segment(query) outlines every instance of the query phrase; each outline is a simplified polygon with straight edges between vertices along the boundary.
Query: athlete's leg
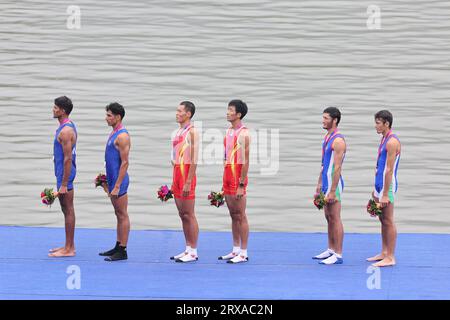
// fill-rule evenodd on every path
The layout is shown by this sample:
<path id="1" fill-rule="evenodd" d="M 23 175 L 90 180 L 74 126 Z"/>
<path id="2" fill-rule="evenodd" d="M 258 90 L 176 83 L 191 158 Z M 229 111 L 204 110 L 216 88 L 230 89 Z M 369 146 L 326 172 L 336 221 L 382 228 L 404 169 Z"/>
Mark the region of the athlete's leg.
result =
<path id="1" fill-rule="evenodd" d="M 182 222 L 182 225 L 186 242 L 186 246 L 190 246 L 192 248 L 197 248 L 198 237 L 199 231 L 198 223 L 195 214 L 195 199 L 187 199 L 175 198 L 175 202 Z"/>
<path id="2" fill-rule="evenodd" d="M 238 220 L 234 219 L 234 215 L 233 213 L 239 210 L 235 201 L 232 200 L 236 198 L 236 195 L 231 195 L 225 194 L 225 201 L 227 205 L 232 222 L 231 223 L 232 234 L 233 244 L 233 248 L 231 252 L 218 258 L 220 260 L 229 260 L 235 257 L 240 253 L 241 249 L 240 224 Z"/>
<path id="3" fill-rule="evenodd" d="M 58 199 L 59 199 L 62 211 L 64 215 L 65 221 L 65 230 L 66 238 L 65 247 L 53 249 L 49 255 L 51 257 L 64 257 L 75 256 L 74 234 L 75 232 L 75 213 L 73 199 L 74 201 L 74 189 L 70 190 L 64 195 L 59 195 Z"/>
<path id="4" fill-rule="evenodd" d="M 383 260 L 386 257 L 387 253 L 387 245 L 385 233 L 381 232 L 382 246 L 382 248 L 381 253 L 378 254 L 372 257 L 365 259 L 370 262 Z M 372 193 L 372 196 L 374 200 L 378 203 L 379 203 L 379 199 L 378 195 L 375 195 L 375 193 Z M 382 218 L 380 215 L 379 218 L 381 225 L 381 229 L 383 229 L 382 224 L 383 226 Z"/>
<path id="5" fill-rule="evenodd" d="M 394 265 L 396 264 L 395 255 L 394 257 L 395 252 L 397 233 L 396 226 L 394 220 L 394 203 L 389 203 L 386 207 L 382 209 L 383 212 L 381 216 L 382 230 L 382 235 L 385 242 L 386 248 L 386 253 L 382 260 L 372 265 L 380 268 L 381 267 Z"/>
<path id="6" fill-rule="evenodd" d="M 246 213 L 246 195 L 239 199 L 236 199 L 236 195 L 226 195 L 226 200 L 229 210 L 232 221 L 233 238 L 233 242 L 234 246 L 239 246 L 243 250 L 247 250 L 249 232 L 249 228 L 248 221 Z"/>
<path id="7" fill-rule="evenodd" d="M 335 249 L 333 244 L 333 240 L 332 236 L 333 236 L 331 227 L 330 222 L 330 210 L 329 206 L 325 205 L 324 208 L 325 217 L 327 222 L 327 230 L 328 244 L 328 248 L 334 251 Z"/>
<path id="8" fill-rule="evenodd" d="M 238 211 L 238 209 L 236 203 L 232 200 L 237 196 L 233 195 L 225 195 L 225 201 L 227 205 L 232 222 L 231 224 L 232 230 L 233 246 L 236 247 L 241 247 L 240 228 L 240 221 L 236 219 L 234 219 L 234 213 Z"/>
<path id="9" fill-rule="evenodd" d="M 119 197 L 111 197 L 111 201 L 114 208 L 117 220 L 117 236 L 121 246 L 126 247 L 127 246 L 130 228 L 130 222 L 127 209 L 128 205 L 128 194 L 125 194 Z"/>
<path id="10" fill-rule="evenodd" d="M 124 260 L 128 259 L 126 247 L 127 247 L 128 240 L 130 228 L 130 224 L 127 207 L 128 207 L 128 196 L 126 193 L 118 197 L 111 196 L 111 201 L 114 208 L 117 220 L 118 246 L 116 245 L 117 249 L 114 249 L 115 252 L 112 255 L 105 258 L 105 261 L 117 261 Z"/>
<path id="11" fill-rule="evenodd" d="M 336 201 L 333 203 L 327 204 L 326 207 L 328 207 L 328 221 L 329 219 L 328 229 L 329 237 L 331 244 L 330 248 L 336 253 L 340 255 L 342 254 L 343 243 L 344 231 L 342 222 L 341 217 L 341 201 Z"/>

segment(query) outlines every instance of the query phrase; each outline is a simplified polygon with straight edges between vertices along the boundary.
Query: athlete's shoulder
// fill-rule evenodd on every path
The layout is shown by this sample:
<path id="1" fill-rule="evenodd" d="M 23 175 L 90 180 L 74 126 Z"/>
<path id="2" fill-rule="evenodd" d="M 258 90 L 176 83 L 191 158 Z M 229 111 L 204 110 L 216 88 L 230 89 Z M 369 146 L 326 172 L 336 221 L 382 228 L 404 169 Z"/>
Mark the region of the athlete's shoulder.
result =
<path id="1" fill-rule="evenodd" d="M 130 140 L 130 136 L 128 131 L 125 129 L 123 129 L 121 133 L 120 131 L 119 134 L 117 136 L 116 141 L 120 142 L 124 141 L 128 141 Z"/>
<path id="2" fill-rule="evenodd" d="M 337 141 L 341 141 L 345 142 L 345 137 L 342 133 L 338 133 L 335 138 L 334 140 Z"/>
<path id="3" fill-rule="evenodd" d="M 250 131 L 248 127 L 247 126 L 243 126 L 240 131 L 240 135 L 244 136 L 248 136 L 250 135 Z"/>
<path id="4" fill-rule="evenodd" d="M 400 141 L 398 137 L 399 136 L 393 135 L 388 139 L 388 140 L 386 144 L 387 147 L 392 146 L 396 146 L 400 145 Z"/>
<path id="5" fill-rule="evenodd" d="M 189 129 L 189 132 L 187 136 L 186 137 L 190 143 L 192 141 L 197 141 L 198 139 L 199 133 L 197 129 L 193 126 Z"/>
<path id="6" fill-rule="evenodd" d="M 58 137 L 60 139 L 67 139 L 71 138 L 74 134 L 74 128 L 72 126 L 66 125 L 61 129 L 61 130 Z"/>
<path id="7" fill-rule="evenodd" d="M 129 131 L 125 128 L 123 128 L 119 130 L 119 135 L 129 135 Z"/>
<path id="8" fill-rule="evenodd" d="M 386 144 L 386 149 L 388 152 L 392 152 L 399 153 L 401 145 L 399 140 L 393 137 L 389 139 Z"/>
<path id="9" fill-rule="evenodd" d="M 246 132 L 242 132 L 240 133 L 238 138 L 239 144 L 244 145 L 245 145 L 249 146 L 251 142 L 251 137 L 247 130 L 244 131 Z"/>
<path id="10" fill-rule="evenodd" d="M 346 147 L 346 143 L 344 138 L 339 136 L 335 138 L 333 142 L 332 147 L 334 150 L 345 149 Z"/>

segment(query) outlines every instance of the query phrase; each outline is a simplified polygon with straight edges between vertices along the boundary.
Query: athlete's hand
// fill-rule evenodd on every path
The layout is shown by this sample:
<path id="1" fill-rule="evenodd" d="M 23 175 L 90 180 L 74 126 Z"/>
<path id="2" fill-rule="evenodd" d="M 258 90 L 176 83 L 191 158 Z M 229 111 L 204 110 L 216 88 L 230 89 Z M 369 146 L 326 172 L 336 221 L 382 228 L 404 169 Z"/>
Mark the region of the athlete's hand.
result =
<path id="1" fill-rule="evenodd" d="M 237 200 L 241 199 L 244 195 L 244 187 L 239 186 L 237 190 L 236 197 Z"/>
<path id="2" fill-rule="evenodd" d="M 190 193 L 190 190 L 191 182 L 187 181 L 186 182 L 184 185 L 183 190 L 183 197 L 188 197 Z"/>
<path id="3" fill-rule="evenodd" d="M 64 195 L 68 192 L 67 187 L 67 186 L 62 185 L 59 190 L 58 192 L 60 195 Z"/>
<path id="4" fill-rule="evenodd" d="M 390 202 L 389 197 L 387 196 L 382 196 L 379 203 L 380 203 L 381 208 L 385 208 Z"/>
<path id="5" fill-rule="evenodd" d="M 336 202 L 336 193 L 334 192 L 328 192 L 330 193 L 326 196 L 325 201 L 328 203 L 332 204 Z"/>
<path id="6" fill-rule="evenodd" d="M 115 188 L 111 191 L 110 196 L 110 197 L 114 197 L 116 198 L 118 197 L 120 188 L 116 187 L 113 187 Z"/>
<path id="7" fill-rule="evenodd" d="M 105 192 L 105 193 L 109 195 L 109 191 L 108 188 L 107 183 L 103 183 L 102 185 L 103 189 Z"/>

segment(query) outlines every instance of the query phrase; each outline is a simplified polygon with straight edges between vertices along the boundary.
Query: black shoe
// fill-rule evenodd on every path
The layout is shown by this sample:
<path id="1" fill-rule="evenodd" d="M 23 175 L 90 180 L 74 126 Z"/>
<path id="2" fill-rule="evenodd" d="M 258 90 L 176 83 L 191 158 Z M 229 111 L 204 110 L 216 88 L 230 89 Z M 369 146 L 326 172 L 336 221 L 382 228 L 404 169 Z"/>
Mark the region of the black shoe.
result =
<path id="1" fill-rule="evenodd" d="M 111 256 L 115 254 L 119 249 L 120 242 L 116 242 L 116 244 L 114 248 L 108 251 L 99 253 L 100 256 Z"/>
<path id="2" fill-rule="evenodd" d="M 126 260 L 128 259 L 127 254 L 127 250 L 122 247 L 120 247 L 114 254 L 109 257 L 108 257 L 103 260 L 108 261 L 115 261 Z"/>

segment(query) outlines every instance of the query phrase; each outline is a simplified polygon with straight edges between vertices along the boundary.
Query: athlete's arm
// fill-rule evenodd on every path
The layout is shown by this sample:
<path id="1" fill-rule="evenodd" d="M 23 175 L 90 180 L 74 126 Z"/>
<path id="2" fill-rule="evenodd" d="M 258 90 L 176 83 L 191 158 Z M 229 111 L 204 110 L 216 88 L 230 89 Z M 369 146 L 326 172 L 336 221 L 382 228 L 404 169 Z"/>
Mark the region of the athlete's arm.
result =
<path id="1" fill-rule="evenodd" d="M 332 179 L 332 183 L 329 195 L 327 197 L 329 202 L 334 202 L 336 198 L 336 191 L 341 175 L 342 164 L 346 146 L 344 140 L 341 138 L 336 138 L 334 142 L 333 141 L 334 159 L 334 173 Z"/>
<path id="2" fill-rule="evenodd" d="M 239 184 L 244 183 L 247 177 L 249 168 L 250 143 L 250 137 L 248 133 L 246 131 L 245 135 L 243 132 L 242 137 L 241 144 L 244 148 L 243 156 L 244 154 L 243 164 L 241 172 L 241 176 L 239 180 Z M 244 188 L 239 185 L 237 191 L 237 197 L 238 199 L 242 197 L 244 193 Z"/>
<path id="3" fill-rule="evenodd" d="M 316 189 L 316 193 L 320 193 L 321 192 L 322 184 L 322 177 L 323 167 L 323 163 L 321 166 L 320 175 L 319 173 L 318 183 Z"/>
<path id="4" fill-rule="evenodd" d="M 122 132 L 117 138 L 115 143 L 120 154 L 121 162 L 121 166 L 120 166 L 118 178 L 114 187 L 111 192 L 111 196 L 118 196 L 119 194 L 120 187 L 127 172 L 129 165 L 129 160 L 130 142 L 130 138 L 128 134 Z"/>
<path id="5" fill-rule="evenodd" d="M 226 164 L 226 160 L 227 162 L 226 155 L 226 134 L 228 133 L 226 133 L 223 141 L 224 147 L 224 152 L 223 165 L 225 168 Z"/>
<path id="6" fill-rule="evenodd" d="M 64 157 L 63 168 L 64 166 L 63 173 L 63 178 L 61 187 L 58 192 L 61 194 L 65 194 L 68 190 L 67 191 L 68 181 L 71 173 L 72 161 L 72 140 L 73 134 L 72 130 L 68 127 L 64 127 L 61 131 L 59 135 L 58 139 L 62 146 Z"/>
<path id="7" fill-rule="evenodd" d="M 393 172 L 397 153 L 398 143 L 397 139 L 390 139 L 386 145 L 387 155 L 387 160 L 385 176 L 384 189 L 382 196 L 380 200 L 381 207 L 387 206 L 389 202 L 389 191 L 392 181 Z"/>
<path id="8" fill-rule="evenodd" d="M 198 134 L 194 127 L 190 131 L 189 135 L 190 153 L 190 166 L 187 179 L 184 185 L 183 190 L 183 196 L 187 197 L 188 195 L 189 197 L 191 183 L 192 183 L 193 176 L 194 177 L 197 165 L 198 157 Z"/>

